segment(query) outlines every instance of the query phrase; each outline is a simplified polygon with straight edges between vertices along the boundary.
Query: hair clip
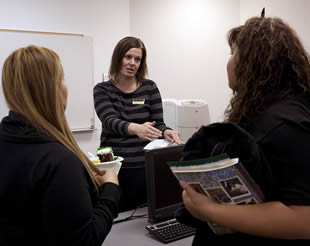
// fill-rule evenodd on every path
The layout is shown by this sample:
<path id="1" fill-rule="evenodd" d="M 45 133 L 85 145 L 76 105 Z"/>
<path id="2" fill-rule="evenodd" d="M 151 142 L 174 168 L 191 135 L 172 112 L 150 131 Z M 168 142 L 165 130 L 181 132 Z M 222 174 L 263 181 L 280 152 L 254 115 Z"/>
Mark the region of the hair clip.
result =
<path id="1" fill-rule="evenodd" d="M 263 8 L 261 12 L 261 18 L 264 18 L 265 16 L 265 8 Z"/>

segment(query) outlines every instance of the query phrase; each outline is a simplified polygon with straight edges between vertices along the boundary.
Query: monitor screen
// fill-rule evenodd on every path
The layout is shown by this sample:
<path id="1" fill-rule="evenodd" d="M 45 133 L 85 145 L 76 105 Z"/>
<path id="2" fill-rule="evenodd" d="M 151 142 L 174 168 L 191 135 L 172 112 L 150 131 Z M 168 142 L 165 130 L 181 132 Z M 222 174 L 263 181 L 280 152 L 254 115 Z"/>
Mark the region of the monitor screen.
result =
<path id="1" fill-rule="evenodd" d="M 178 183 L 177 179 L 171 171 L 166 162 L 176 161 L 180 160 L 184 146 L 185 145 L 178 145 L 176 146 L 172 146 L 161 148 L 154 149 L 145 151 L 145 167 L 146 177 L 147 193 L 148 215 L 148 220 L 150 223 L 154 223 L 174 217 L 174 213 L 179 206 L 182 201 L 182 189 Z"/>

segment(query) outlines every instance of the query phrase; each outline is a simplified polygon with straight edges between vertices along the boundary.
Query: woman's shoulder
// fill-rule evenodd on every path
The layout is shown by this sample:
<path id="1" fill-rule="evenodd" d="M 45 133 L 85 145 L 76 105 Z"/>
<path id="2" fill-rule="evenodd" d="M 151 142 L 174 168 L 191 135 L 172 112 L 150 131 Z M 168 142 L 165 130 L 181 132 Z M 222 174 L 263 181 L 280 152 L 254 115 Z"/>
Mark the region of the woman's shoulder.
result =
<path id="1" fill-rule="evenodd" d="M 299 121 L 305 119 L 310 119 L 310 105 L 308 105 L 308 101 L 305 97 L 302 97 L 298 98 L 292 98 L 283 100 L 276 102 L 269 107 L 261 116 L 267 119 L 278 119 L 282 121 L 284 120 L 289 121 Z"/>
<path id="2" fill-rule="evenodd" d="M 122 94 L 118 88 L 113 85 L 112 80 L 107 80 L 109 81 L 100 82 L 95 85 L 93 91 L 94 98 L 97 100 L 97 98 L 101 98 L 103 96 L 110 96 L 116 94 Z"/>
<path id="3" fill-rule="evenodd" d="M 149 79 L 144 79 L 142 83 L 142 84 L 146 85 L 157 86 L 155 82 L 153 80 Z"/>
<path id="4" fill-rule="evenodd" d="M 159 89 L 158 88 L 156 82 L 153 82 L 155 81 L 149 79 L 144 79 L 146 80 L 143 80 L 142 84 L 143 85 L 139 86 L 145 89 L 152 90 L 156 89 L 155 90 Z"/>
<path id="5" fill-rule="evenodd" d="M 249 131 L 253 134 L 262 136 L 267 135 L 271 131 L 278 128 L 278 127 L 286 125 L 295 126 L 303 124 L 306 122 L 310 123 L 310 108 L 301 99 L 297 98 L 293 98 L 289 99 L 286 99 L 276 102 L 269 106 L 266 110 L 250 121 L 247 127 Z"/>
<path id="6" fill-rule="evenodd" d="M 44 144 L 38 145 L 32 155 L 32 161 L 34 164 L 32 168 L 32 175 L 34 178 L 33 182 L 41 182 L 41 180 L 47 180 L 53 177 L 57 177 L 65 175 L 69 173 L 73 173 L 83 175 L 84 171 L 83 164 L 77 156 L 71 151 L 59 142 L 51 142 Z"/>
<path id="7" fill-rule="evenodd" d="M 113 85 L 112 80 L 107 80 L 109 81 L 105 81 L 96 83 L 96 85 L 94 87 L 94 91 L 99 90 L 109 90 L 111 89 Z"/>
<path id="8" fill-rule="evenodd" d="M 82 163 L 78 157 L 70 150 L 62 144 L 58 142 L 50 142 L 46 148 L 46 159 L 52 167 L 57 167 L 57 166 L 65 164 L 65 165 L 74 166 L 78 163 L 82 164 Z"/>

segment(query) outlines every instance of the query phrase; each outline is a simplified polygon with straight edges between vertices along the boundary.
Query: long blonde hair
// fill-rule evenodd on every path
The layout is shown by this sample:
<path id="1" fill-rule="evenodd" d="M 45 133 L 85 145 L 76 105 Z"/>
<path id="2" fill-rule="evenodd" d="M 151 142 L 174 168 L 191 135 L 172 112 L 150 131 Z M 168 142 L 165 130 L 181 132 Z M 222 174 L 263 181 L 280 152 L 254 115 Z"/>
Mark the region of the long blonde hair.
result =
<path id="1" fill-rule="evenodd" d="M 5 98 L 9 108 L 25 117 L 29 123 L 43 134 L 53 137 L 70 150 L 81 160 L 90 176 L 97 190 L 99 185 L 95 177 L 95 173 L 99 174 L 100 172 L 80 149 L 73 136 L 67 122 L 64 111 L 65 109 L 65 103 L 61 93 L 61 85 L 64 79 L 64 72 L 58 55 L 53 51 L 46 48 L 34 46 L 29 46 L 15 51 L 5 60 L 2 72 L 2 85 Z"/>

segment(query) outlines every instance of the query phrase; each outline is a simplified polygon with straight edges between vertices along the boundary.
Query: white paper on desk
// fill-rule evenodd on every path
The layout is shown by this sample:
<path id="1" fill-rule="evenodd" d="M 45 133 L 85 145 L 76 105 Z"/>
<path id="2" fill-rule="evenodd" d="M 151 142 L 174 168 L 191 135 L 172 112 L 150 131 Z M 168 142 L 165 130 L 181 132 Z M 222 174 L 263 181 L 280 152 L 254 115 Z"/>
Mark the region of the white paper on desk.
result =
<path id="1" fill-rule="evenodd" d="M 177 145 L 176 143 L 172 143 L 164 139 L 156 139 L 147 144 L 144 148 L 144 150 L 149 150 L 158 148 L 162 148 L 164 147 Z"/>

